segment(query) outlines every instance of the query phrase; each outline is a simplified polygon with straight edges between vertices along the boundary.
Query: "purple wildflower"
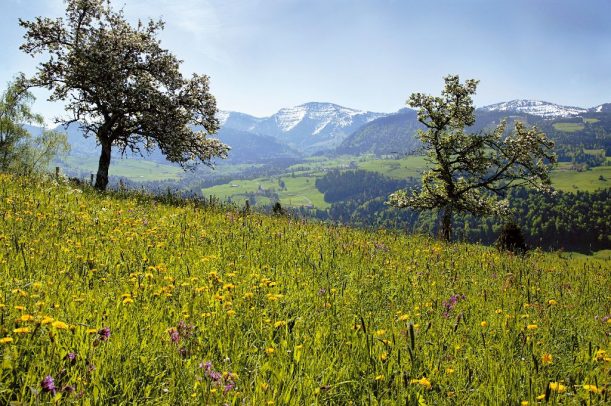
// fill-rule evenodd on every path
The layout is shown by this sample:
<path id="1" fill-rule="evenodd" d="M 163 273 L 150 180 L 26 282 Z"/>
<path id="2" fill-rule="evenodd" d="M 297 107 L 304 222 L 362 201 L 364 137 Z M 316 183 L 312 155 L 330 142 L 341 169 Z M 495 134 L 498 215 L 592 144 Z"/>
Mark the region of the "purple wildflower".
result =
<path id="1" fill-rule="evenodd" d="M 70 352 L 63 358 L 71 364 L 74 364 L 76 361 L 77 356 L 76 353 L 72 352 Z"/>
<path id="2" fill-rule="evenodd" d="M 219 372 L 212 370 L 208 370 L 210 371 L 206 371 L 206 374 L 213 382 L 218 383 L 222 378 L 222 374 Z"/>
<path id="3" fill-rule="evenodd" d="M 461 295 L 452 295 L 447 301 L 443 301 L 442 304 L 445 309 L 444 313 L 443 311 L 443 317 L 448 318 L 451 312 L 459 301 L 464 299 L 467 297 L 463 294 Z"/>
<path id="4" fill-rule="evenodd" d="M 185 321 L 181 320 L 177 325 L 176 329 L 181 336 L 185 338 L 186 338 L 190 337 L 195 326 L 191 325 L 187 325 Z"/>
<path id="5" fill-rule="evenodd" d="M 226 395 L 228 392 L 235 388 L 235 383 L 232 381 L 228 381 L 224 387 L 223 393 Z"/>
<path id="6" fill-rule="evenodd" d="M 111 334 L 110 328 L 108 327 L 104 327 L 98 331 L 99 337 L 101 341 L 107 341 L 109 338 Z"/>
<path id="7" fill-rule="evenodd" d="M 50 375 L 48 375 L 42 380 L 41 385 L 43 393 L 44 392 L 49 392 L 55 395 L 56 391 L 54 380 Z"/>
<path id="8" fill-rule="evenodd" d="M 202 368 L 208 371 L 212 369 L 212 363 L 209 361 L 205 362 L 204 364 L 204 362 L 200 363 L 200 368 Z"/>
<path id="9" fill-rule="evenodd" d="M 71 385 L 67 385 L 62 388 L 62 392 L 71 393 L 73 393 L 75 391 L 75 387 Z"/>
<path id="10" fill-rule="evenodd" d="M 173 343 L 176 344 L 180 341 L 180 335 L 177 329 L 173 328 L 172 327 L 169 331 L 170 338 Z"/>

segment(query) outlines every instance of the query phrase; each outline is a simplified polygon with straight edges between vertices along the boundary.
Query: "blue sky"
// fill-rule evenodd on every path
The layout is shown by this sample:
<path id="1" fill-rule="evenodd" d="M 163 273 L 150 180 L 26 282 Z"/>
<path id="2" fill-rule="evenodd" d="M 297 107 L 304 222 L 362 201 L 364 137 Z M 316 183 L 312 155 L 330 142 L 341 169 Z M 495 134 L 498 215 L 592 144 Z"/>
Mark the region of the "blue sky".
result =
<path id="1" fill-rule="evenodd" d="M 162 17 L 168 23 L 161 37 L 162 44 L 183 60 L 183 73 L 199 72 L 210 75 L 213 91 L 220 109 L 239 111 L 259 116 L 271 115 L 278 109 L 311 101 L 324 101 L 365 110 L 391 112 L 401 108 L 411 93 L 417 91 L 438 94 L 442 86 L 442 77 L 450 73 L 481 80 L 475 101 L 478 106 L 519 98 L 526 98 L 587 107 L 611 101 L 611 0 L 369 0 L 111 0 L 116 7 L 123 7 L 130 20 Z M 33 73 L 36 61 L 18 51 L 23 33 L 16 18 L 31 19 L 36 16 L 61 16 L 64 7 L 62 0 L 0 0 L 0 82 L 4 85 L 19 71 Z M 62 113 L 61 105 L 45 102 L 46 93 L 38 90 L 35 110 L 49 117 Z"/>

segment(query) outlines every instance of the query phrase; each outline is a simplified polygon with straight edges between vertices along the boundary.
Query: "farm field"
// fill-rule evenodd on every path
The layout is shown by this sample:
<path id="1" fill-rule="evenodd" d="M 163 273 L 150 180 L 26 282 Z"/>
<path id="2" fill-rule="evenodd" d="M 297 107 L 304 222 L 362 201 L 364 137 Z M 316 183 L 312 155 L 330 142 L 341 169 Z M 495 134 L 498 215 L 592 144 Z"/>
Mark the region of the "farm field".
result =
<path id="1" fill-rule="evenodd" d="M 294 207 L 311 205 L 322 210 L 330 205 L 324 201 L 323 195 L 315 186 L 316 178 L 324 176 L 325 171 L 333 169 L 348 170 L 355 170 L 360 169 L 378 173 L 394 179 L 404 179 L 412 177 L 419 181 L 423 169 L 426 164 L 425 158 L 421 156 L 411 156 L 401 159 L 376 159 L 372 157 L 356 157 L 344 156 L 333 159 L 329 159 L 321 157 L 312 158 L 304 163 L 291 166 L 286 170 L 285 174 L 269 178 L 261 178 L 250 180 L 238 180 L 201 190 L 204 196 L 214 195 L 223 201 L 230 199 L 236 202 L 245 200 L 248 193 L 256 193 L 260 186 L 264 189 L 274 189 L 278 194 L 282 205 Z M 610 187 L 609 182 L 611 178 L 611 166 L 594 167 L 587 171 L 580 172 L 570 169 L 570 164 L 562 163 L 552 172 L 552 185 L 559 190 L 568 192 L 589 191 Z M 257 204 L 269 204 L 270 200 L 262 196 L 257 196 Z M 283 179 L 286 183 L 287 190 L 279 190 L 278 179 Z"/>
<path id="2" fill-rule="evenodd" d="M 555 404 L 606 404 L 609 400 L 611 314 L 610 307 L 611 263 L 607 260 L 536 252 L 524 257 L 507 255 L 479 245 L 441 243 L 425 238 L 384 231 L 373 232 L 321 225 L 252 213 L 247 215 L 230 207 L 196 207 L 189 203 L 169 205 L 135 193 L 100 194 L 63 185 L 0 174 L 0 404 L 202 404 L 534 404 L 545 401 Z"/>

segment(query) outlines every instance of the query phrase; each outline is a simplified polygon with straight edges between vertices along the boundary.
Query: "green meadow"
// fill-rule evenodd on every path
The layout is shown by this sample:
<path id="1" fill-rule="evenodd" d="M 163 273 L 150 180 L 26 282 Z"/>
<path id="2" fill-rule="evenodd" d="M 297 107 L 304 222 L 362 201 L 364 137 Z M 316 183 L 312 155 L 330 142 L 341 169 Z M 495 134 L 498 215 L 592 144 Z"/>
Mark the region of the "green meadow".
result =
<path id="1" fill-rule="evenodd" d="M 201 207 L 188 202 L 170 204 L 136 193 L 100 194 L 66 185 L 0 175 L 0 404 L 238 404 L 261 405 L 288 404 L 533 404 L 546 401 L 553 404 L 606 404 L 609 400 L 608 387 L 611 368 L 610 261 L 535 252 L 525 257 L 509 255 L 478 245 L 440 243 L 427 238 L 382 231 L 374 232 L 306 223 L 286 217 L 272 217 L 227 207 Z"/>
<path id="2" fill-rule="evenodd" d="M 225 207 L 202 207 L 186 202 L 170 205 L 137 193 L 102 194 L 65 185 L 0 175 L 0 361 L 0 404 L 253 404 L 534 404 L 538 402 L 604 404 L 609 400 L 607 388 L 611 366 L 610 264 L 608 260 L 536 253 L 523 257 L 504 254 L 483 246 L 440 243 L 429 239 L 384 231 L 373 232 L 305 223 L 286 217 L 272 217 Z"/>

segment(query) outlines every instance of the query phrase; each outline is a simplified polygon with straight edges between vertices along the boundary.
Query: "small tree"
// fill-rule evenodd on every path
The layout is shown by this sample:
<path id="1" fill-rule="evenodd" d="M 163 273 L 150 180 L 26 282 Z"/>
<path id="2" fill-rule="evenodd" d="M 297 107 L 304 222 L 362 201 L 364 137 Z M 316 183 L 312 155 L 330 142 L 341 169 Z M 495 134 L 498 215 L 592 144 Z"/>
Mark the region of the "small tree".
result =
<path id="1" fill-rule="evenodd" d="M 32 112 L 31 107 L 35 97 L 25 88 L 23 76 L 19 76 L 14 82 L 10 83 L 0 97 L 0 171 L 13 172 L 29 175 L 35 172 L 47 170 L 51 160 L 59 154 L 65 153 L 70 149 L 65 135 L 44 129 L 44 120 L 41 116 Z M 23 127 L 24 123 L 43 127 L 42 132 L 39 136 L 32 136 L 27 129 Z"/>
<path id="2" fill-rule="evenodd" d="M 445 87 L 440 97 L 436 97 L 419 93 L 412 94 L 408 102 L 409 107 L 418 108 L 418 119 L 427 129 L 418 131 L 418 135 L 427 154 L 430 168 L 423 173 L 421 190 L 410 192 L 403 190 L 391 194 L 388 203 L 397 207 L 409 207 L 419 210 L 438 210 L 441 217 L 441 237 L 448 242 L 451 237 L 452 217 L 454 212 L 466 212 L 477 216 L 508 214 L 508 204 L 505 199 L 500 199 L 510 187 L 526 185 L 542 190 L 551 190 L 549 172 L 556 159 L 553 150 L 554 143 L 547 139 L 545 134 L 534 128 L 527 128 L 520 121 L 516 121 L 513 131 L 506 135 L 506 121 L 502 121 L 493 131 L 474 134 L 466 132 L 465 128 L 476 123 L 472 98 L 479 81 L 469 79 L 462 85 L 457 74 L 445 77 Z"/>
<path id="3" fill-rule="evenodd" d="M 523 254 L 528 250 L 521 228 L 514 222 L 511 221 L 504 224 L 501 229 L 499 236 L 495 243 L 495 245 L 498 249 L 515 253 Z"/>
<path id="4" fill-rule="evenodd" d="M 199 161 L 209 164 L 214 156 L 225 157 L 229 148 L 216 139 L 206 138 L 218 129 L 215 98 L 209 93 L 209 77 L 194 74 L 190 79 L 185 79 L 179 70 L 180 61 L 168 51 L 162 48 L 156 36 L 164 26 L 163 21 L 139 21 L 134 28 L 125 19 L 122 11 L 113 11 L 108 0 L 66 0 L 66 19 L 37 18 L 33 21 L 20 21 L 20 25 L 26 29 L 25 41 L 20 49 L 33 56 L 45 52 L 50 59 L 40 64 L 37 74 L 30 80 L 29 85 L 47 88 L 52 92 L 50 100 L 67 100 L 66 109 L 72 116 L 59 121 L 66 125 L 76 122 L 82 127 L 85 136 L 94 135 L 101 146 L 101 151 L 95 186 L 102 191 L 107 187 L 112 146 L 138 153 L 158 147 L 169 161 L 176 162 L 185 168 L 191 167 Z M 199 126 L 203 131 L 194 131 L 193 126 Z"/>

